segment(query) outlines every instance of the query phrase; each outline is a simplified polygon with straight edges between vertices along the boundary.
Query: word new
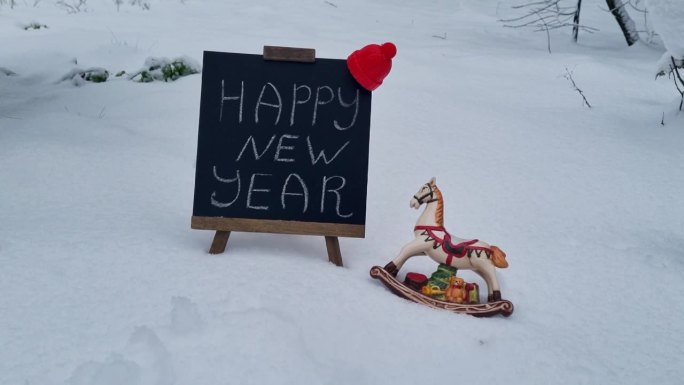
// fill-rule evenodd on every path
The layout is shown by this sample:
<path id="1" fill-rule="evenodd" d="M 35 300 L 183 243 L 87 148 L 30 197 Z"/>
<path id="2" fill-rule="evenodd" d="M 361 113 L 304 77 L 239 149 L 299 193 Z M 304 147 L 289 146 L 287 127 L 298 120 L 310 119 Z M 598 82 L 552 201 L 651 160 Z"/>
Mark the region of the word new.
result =
<path id="1" fill-rule="evenodd" d="M 279 139 L 274 151 L 273 161 L 278 162 L 295 162 L 295 159 L 290 156 L 288 152 L 295 150 L 294 143 L 286 141 L 293 141 L 298 139 L 299 135 L 282 134 Z M 317 155 L 309 136 L 306 136 L 306 142 L 312 165 L 316 165 L 320 159 L 327 165 L 336 159 L 345 148 L 349 145 L 350 141 L 346 141 L 335 153 L 330 159 L 322 148 Z M 256 141 L 252 135 L 248 137 L 237 157 L 236 162 L 240 161 L 251 143 L 251 147 L 255 160 L 260 160 L 269 150 L 275 141 L 277 135 L 274 134 L 261 152 L 258 150 Z"/>

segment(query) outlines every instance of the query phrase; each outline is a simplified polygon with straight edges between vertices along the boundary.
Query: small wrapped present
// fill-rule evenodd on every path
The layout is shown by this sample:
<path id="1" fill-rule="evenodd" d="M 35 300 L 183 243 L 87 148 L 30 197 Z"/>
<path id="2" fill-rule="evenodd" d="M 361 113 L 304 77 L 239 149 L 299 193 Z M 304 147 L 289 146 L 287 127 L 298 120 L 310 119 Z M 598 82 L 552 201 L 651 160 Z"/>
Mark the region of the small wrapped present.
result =
<path id="1" fill-rule="evenodd" d="M 479 287 L 477 283 L 467 283 L 465 286 L 467 294 L 466 296 L 467 300 L 467 302 L 471 304 L 475 304 L 479 303 Z"/>
<path id="2" fill-rule="evenodd" d="M 428 282 L 428 278 L 423 274 L 412 272 L 406 274 L 404 282 L 405 285 L 416 291 L 420 292 L 422 287 Z"/>

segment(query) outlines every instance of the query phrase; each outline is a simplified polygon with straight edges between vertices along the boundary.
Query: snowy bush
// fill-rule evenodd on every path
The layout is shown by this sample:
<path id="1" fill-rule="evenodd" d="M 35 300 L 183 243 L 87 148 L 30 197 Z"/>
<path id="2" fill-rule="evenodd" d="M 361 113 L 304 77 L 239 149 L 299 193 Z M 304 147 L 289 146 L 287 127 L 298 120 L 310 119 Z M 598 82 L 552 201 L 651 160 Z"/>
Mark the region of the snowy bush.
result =
<path id="1" fill-rule="evenodd" d="M 181 77 L 201 72 L 201 66 L 191 58 L 185 57 L 180 57 L 173 60 L 166 58 L 159 58 L 151 57 L 146 59 L 144 67 L 134 74 L 126 78 L 137 82 L 170 81 L 174 81 Z M 88 82 L 99 83 L 106 82 L 109 78 L 110 73 L 107 69 L 99 67 L 93 67 L 86 70 L 75 68 L 63 76 L 59 81 L 71 81 L 74 85 L 79 86 Z M 122 70 L 115 73 L 114 77 L 122 77 L 128 73 Z"/>
<path id="2" fill-rule="evenodd" d="M 23 26 L 21 27 L 25 30 L 30 30 L 47 29 L 48 27 L 47 25 L 43 24 L 34 21 L 30 23 Z"/>
<path id="3" fill-rule="evenodd" d="M 62 77 L 61 81 L 71 80 L 74 85 L 79 86 L 85 84 L 85 82 L 101 83 L 107 81 L 109 73 L 106 69 L 98 67 L 95 67 L 84 70 L 78 68 L 74 69 Z"/>
<path id="4" fill-rule="evenodd" d="M 185 57 L 180 57 L 173 60 L 166 58 L 161 58 L 149 57 L 145 62 L 144 68 L 130 77 L 134 81 L 142 82 L 165 81 L 174 81 L 181 77 L 201 72 L 201 66 L 191 58 Z"/>

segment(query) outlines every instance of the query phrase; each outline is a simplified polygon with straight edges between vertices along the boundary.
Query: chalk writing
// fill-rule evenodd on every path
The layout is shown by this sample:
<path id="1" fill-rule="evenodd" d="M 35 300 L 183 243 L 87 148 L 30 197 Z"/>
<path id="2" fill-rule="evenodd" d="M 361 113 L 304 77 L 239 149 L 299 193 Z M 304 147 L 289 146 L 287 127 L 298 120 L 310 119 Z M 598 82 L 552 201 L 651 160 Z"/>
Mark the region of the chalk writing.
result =
<path id="1" fill-rule="evenodd" d="M 260 210 L 268 210 L 269 206 L 254 206 L 251 204 L 253 192 L 270 192 L 270 189 L 255 189 L 254 186 L 255 178 L 258 176 L 270 176 L 273 174 L 254 173 L 256 174 L 252 174 L 249 187 L 246 204 L 247 204 L 247 208 L 251 209 Z"/>
<path id="2" fill-rule="evenodd" d="M 223 117 L 224 102 L 227 100 L 239 100 L 240 103 L 239 108 L 238 121 L 242 124 L 242 116 L 243 116 L 242 112 L 243 108 L 244 92 L 244 81 L 241 82 L 240 96 L 225 96 L 225 81 L 221 79 L 221 96 L 219 116 L 219 121 L 222 121 Z"/>
<path id="3" fill-rule="evenodd" d="M 277 116 L 274 125 L 277 125 L 279 122 L 282 110 L 282 99 L 278 90 L 271 82 L 265 84 L 262 88 L 256 103 L 255 112 L 255 123 L 259 123 L 259 110 L 262 105 L 264 105 L 268 107 L 277 108 L 278 110 Z M 277 104 L 263 102 L 263 97 L 268 85 L 273 92 L 276 97 L 278 102 Z"/>
<path id="4" fill-rule="evenodd" d="M 345 110 L 349 109 L 352 113 L 348 125 L 342 126 L 336 118 L 333 122 L 333 126 L 338 130 L 346 130 L 354 126 L 359 112 L 359 105 L 360 89 L 356 88 L 354 92 L 354 98 L 350 103 L 344 100 L 342 87 L 337 87 L 337 92 L 331 87 L 327 85 L 316 87 L 315 97 L 312 102 L 311 97 L 313 92 L 311 86 L 294 83 L 292 87 L 292 98 L 289 121 L 289 126 L 295 126 L 297 106 L 305 105 L 311 101 L 313 105 L 311 120 L 311 126 L 316 126 L 320 107 L 327 105 L 337 100 L 336 106 L 341 106 L 346 115 L 350 114 Z M 260 113 L 262 105 L 274 109 L 277 113 L 273 125 L 279 124 L 284 104 L 280 91 L 277 86 L 270 82 L 266 82 L 261 87 L 254 105 L 254 123 L 260 123 Z M 243 111 L 245 107 L 245 81 L 240 81 L 240 87 L 239 96 L 226 96 L 226 81 L 222 78 L 221 83 L 220 105 L 218 121 L 223 123 L 224 111 L 227 107 L 225 102 L 238 101 L 237 113 L 238 123 L 243 123 Z M 300 98 L 300 94 L 305 94 L 306 98 Z M 300 89 L 307 92 L 300 93 Z"/>
<path id="5" fill-rule="evenodd" d="M 341 176 L 334 176 L 330 177 L 324 176 L 323 179 L 323 187 L 321 197 L 321 213 L 323 213 L 325 209 L 325 201 L 326 193 L 332 193 L 336 195 L 336 206 L 335 204 L 336 213 L 339 217 L 346 218 L 351 217 L 354 213 L 342 214 L 340 212 L 340 207 L 342 198 L 340 192 L 341 189 L 345 187 L 346 183 L 346 179 Z M 327 184 L 330 180 L 335 180 L 333 179 L 341 180 L 340 185 L 336 188 L 332 189 L 328 189 Z"/>
<path id="6" fill-rule="evenodd" d="M 345 142 L 337 151 L 333 157 L 329 159 L 327 157 L 324 149 L 321 149 L 317 157 L 316 155 L 311 142 L 310 137 L 308 135 L 306 139 L 310 156 L 312 165 L 316 165 L 321 158 L 322 158 L 325 164 L 327 165 L 333 162 L 344 149 L 349 145 L 350 141 Z"/>
<path id="7" fill-rule="evenodd" d="M 304 202 L 303 206 L 302 213 L 306 212 L 308 208 L 308 199 L 309 201 L 308 193 L 308 189 L 303 179 L 299 175 L 295 173 L 289 174 L 284 183 L 281 194 L 281 204 L 283 209 L 286 209 L 285 196 L 300 196 L 304 198 Z M 287 188 L 292 177 L 296 178 L 300 185 L 302 192 L 288 192 Z"/>
<path id="8" fill-rule="evenodd" d="M 268 150 L 275 139 L 277 135 L 274 134 L 264 149 L 261 153 L 258 152 L 256 142 L 253 136 L 249 136 L 246 141 L 244 146 L 242 148 L 236 159 L 236 162 L 240 161 L 245 150 L 248 146 L 251 141 L 252 145 L 252 148 L 254 155 L 255 160 L 259 160 Z"/>
<path id="9" fill-rule="evenodd" d="M 346 186 L 346 179 L 341 176 L 323 176 L 320 198 L 320 212 L 324 213 L 328 207 L 326 203 L 327 194 L 334 194 L 335 198 L 335 214 L 342 218 L 347 218 L 353 215 L 353 213 L 342 214 L 340 210 L 342 198 L 341 191 Z M 286 196 L 292 196 L 301 197 L 303 201 L 302 213 L 306 213 L 309 207 L 309 189 L 304 179 L 298 173 L 289 173 L 282 185 L 280 199 L 282 209 L 287 209 Z M 269 210 L 269 206 L 253 204 L 254 198 L 254 193 L 270 193 L 272 184 L 269 179 L 274 176 L 273 174 L 261 173 L 255 173 L 250 176 L 250 181 L 246 199 L 246 208 L 253 210 Z M 241 193 L 241 185 L 240 170 L 237 170 L 235 178 L 223 178 L 218 175 L 214 166 L 214 174 L 216 179 L 222 183 L 231 184 L 236 183 L 236 192 L 234 197 L 230 202 L 219 201 L 217 198 L 217 192 L 213 191 L 211 197 L 211 204 L 219 208 L 224 208 L 232 206 L 237 201 Z M 255 187 L 257 177 L 261 177 L 260 184 L 261 188 Z M 290 188 L 291 180 L 295 180 L 293 186 L 298 186 L 299 190 L 294 190 L 295 187 Z M 331 181 L 337 181 L 337 187 L 333 187 Z"/>
<path id="10" fill-rule="evenodd" d="M 211 197 L 211 205 L 221 208 L 230 207 L 238 199 L 240 192 L 241 187 L 240 178 L 240 171 L 236 169 L 236 177 L 231 179 L 229 178 L 223 178 L 218 176 L 217 170 L 216 166 L 213 166 L 213 174 L 217 181 L 224 183 L 230 183 L 237 182 L 237 191 L 233 200 L 229 202 L 221 202 L 216 199 L 216 191 L 213 191 Z"/>
<path id="11" fill-rule="evenodd" d="M 294 84 L 293 91 L 293 100 L 290 118 L 290 126 L 294 125 L 295 118 L 295 114 L 296 106 L 298 105 L 307 103 L 311 97 L 311 88 L 306 85 L 300 85 Z M 297 99 L 299 89 L 303 89 L 307 91 L 307 96 L 305 100 Z"/>
<path id="12" fill-rule="evenodd" d="M 293 146 L 284 146 L 283 143 L 283 139 L 296 139 L 300 136 L 296 135 L 291 135 L 285 134 L 280 137 L 274 158 L 274 161 L 283 162 L 294 162 L 294 158 L 281 158 L 280 156 L 281 150 L 293 150 L 296 148 Z"/>
<path id="13" fill-rule="evenodd" d="M 344 127 L 340 126 L 337 120 L 334 121 L 334 127 L 339 130 L 346 130 L 353 126 L 356 122 L 356 120 L 359 110 L 359 89 L 356 89 L 356 95 L 354 101 L 350 103 L 345 103 L 341 95 L 342 89 L 338 87 L 338 95 L 339 101 L 342 106 L 346 108 L 354 106 L 355 107 L 354 114 L 352 118 L 351 122 L 348 126 Z"/>

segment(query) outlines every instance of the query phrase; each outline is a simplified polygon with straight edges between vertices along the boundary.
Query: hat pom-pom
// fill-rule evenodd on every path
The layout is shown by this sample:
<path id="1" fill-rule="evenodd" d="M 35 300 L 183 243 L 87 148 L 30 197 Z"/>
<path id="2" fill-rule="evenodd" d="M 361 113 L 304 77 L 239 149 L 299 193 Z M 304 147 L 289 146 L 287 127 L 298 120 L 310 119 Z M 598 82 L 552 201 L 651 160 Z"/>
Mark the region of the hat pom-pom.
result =
<path id="1" fill-rule="evenodd" d="M 391 59 L 396 55 L 396 51 L 397 51 L 396 47 L 393 43 L 389 42 L 385 42 L 387 43 L 382 44 L 381 49 L 383 55 L 389 59 Z"/>

